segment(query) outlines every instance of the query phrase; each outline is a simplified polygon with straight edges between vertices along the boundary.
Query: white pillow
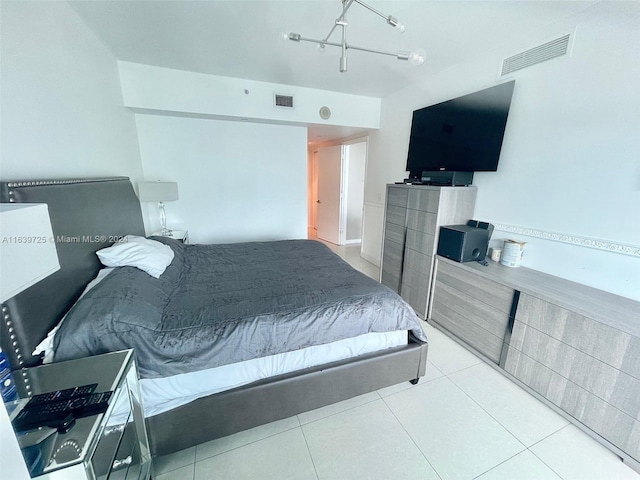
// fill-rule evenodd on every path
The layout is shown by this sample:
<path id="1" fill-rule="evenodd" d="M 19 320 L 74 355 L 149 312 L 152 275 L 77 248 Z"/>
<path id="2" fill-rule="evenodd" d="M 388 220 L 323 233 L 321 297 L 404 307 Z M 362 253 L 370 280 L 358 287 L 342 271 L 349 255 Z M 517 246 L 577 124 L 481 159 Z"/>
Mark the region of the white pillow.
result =
<path id="1" fill-rule="evenodd" d="M 96 252 L 103 265 L 111 267 L 134 266 L 144 271 L 155 278 L 159 278 L 166 268 L 172 261 L 174 257 L 174 251 L 168 246 L 156 241 L 147 239 L 143 237 L 128 235 L 121 240 L 110 247 L 100 250 Z"/>

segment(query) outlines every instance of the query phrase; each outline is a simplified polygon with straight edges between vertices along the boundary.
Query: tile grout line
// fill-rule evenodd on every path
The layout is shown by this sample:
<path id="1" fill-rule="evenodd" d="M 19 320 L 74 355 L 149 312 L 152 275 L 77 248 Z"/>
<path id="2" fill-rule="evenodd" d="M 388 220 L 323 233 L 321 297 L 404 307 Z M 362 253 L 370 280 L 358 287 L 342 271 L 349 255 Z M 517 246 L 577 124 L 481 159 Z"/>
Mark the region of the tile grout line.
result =
<path id="1" fill-rule="evenodd" d="M 538 455 L 531 448 L 541 443 L 546 440 L 552 436 L 569 427 L 573 424 L 569 423 L 562 427 L 538 441 L 531 445 L 528 449 L 532 455 L 533 455 L 553 472 L 560 478 L 564 480 L 564 477 L 557 472 Z"/>
<path id="2" fill-rule="evenodd" d="M 184 450 L 188 450 L 190 448 L 194 449 L 193 461 L 176 467 L 168 470 L 163 471 L 160 473 L 154 472 L 155 476 L 159 476 L 164 475 L 168 473 L 173 472 L 181 468 L 183 468 L 190 465 L 195 465 L 196 461 L 196 451 L 197 445 Z M 179 452 L 173 452 L 173 453 L 157 458 L 164 458 L 162 457 L 173 455 Z M 152 462 L 155 460 L 157 461 L 157 459 L 153 459 L 152 458 Z"/>
<path id="3" fill-rule="evenodd" d="M 414 439 L 411 435 L 406 429 L 404 425 L 389 406 L 385 400 L 385 397 L 382 397 L 381 399 L 387 409 L 396 420 L 411 441 L 420 453 L 439 479 L 442 480 L 442 477 L 431 462 L 429 460 L 426 455 L 418 445 Z"/>
<path id="4" fill-rule="evenodd" d="M 497 419 L 494 417 L 486 410 L 469 394 L 452 379 L 450 379 L 451 382 L 473 401 L 502 427 L 508 432 L 519 442 L 537 458 L 559 477 L 564 478 L 541 458 L 532 451 L 531 448 L 573 424 L 570 420 L 565 419 L 567 424 L 555 430 L 529 446 L 525 445 L 505 426 Z M 546 405 L 530 393 L 518 385 L 514 382 L 510 382 L 521 389 L 525 394 L 538 401 L 548 409 L 557 414 L 552 408 Z M 454 375 L 456 374 L 477 366 L 478 364 L 476 364 L 446 375 L 447 379 L 450 375 Z M 622 411 L 613 405 L 608 404 L 623 414 L 629 415 Z M 487 363 L 482 360 L 480 364 L 485 364 Z M 595 442 L 598 442 L 594 439 L 591 439 Z M 527 356 L 522 351 L 523 355 Z"/>
<path id="5" fill-rule="evenodd" d="M 444 375 L 451 383 L 455 387 L 474 403 L 501 427 L 523 447 L 524 449 L 507 458 L 478 475 L 474 477 L 474 480 L 521 454 L 530 449 L 505 426 L 481 405 L 469 394 L 464 390 L 452 379 L 450 379 L 448 374 Z M 452 373 L 452 375 L 472 368 L 479 364 L 475 364 Z"/>
<path id="6" fill-rule="evenodd" d="M 353 406 L 341 411 L 329 414 L 329 415 L 307 422 L 303 424 L 300 421 L 298 417 L 298 420 L 301 427 L 305 425 L 309 425 L 336 415 L 364 406 L 382 399 L 380 395 L 377 391 L 373 391 L 378 394 L 378 398 L 373 400 L 367 401 L 361 404 Z M 367 395 L 366 393 L 362 395 Z M 356 396 L 352 398 L 357 398 Z M 335 403 L 340 403 L 339 401 Z M 336 405 L 335 404 L 330 405 Z M 323 408 L 325 407 L 320 407 Z"/>
<path id="7" fill-rule="evenodd" d="M 497 419 L 494 417 L 485 409 L 469 394 L 458 385 L 453 379 L 449 379 L 447 374 L 446 376 L 451 382 L 455 386 L 482 409 L 486 413 L 494 420 L 518 442 L 526 448 L 511 457 L 496 465 L 490 469 L 484 472 L 476 478 L 488 472 L 525 451 L 529 451 L 533 455 L 539 460 L 556 475 L 560 478 L 564 480 L 564 478 L 542 459 L 531 450 L 531 448 L 559 432 L 560 431 L 572 425 L 570 422 L 542 438 L 529 446 L 526 445 L 519 439 L 505 426 Z M 452 375 L 477 366 L 478 364 L 470 366 L 452 373 Z M 534 398 L 532 395 L 525 391 L 525 393 Z"/>
<path id="8" fill-rule="evenodd" d="M 528 451 L 533 455 L 543 464 L 548 468 L 561 479 L 564 480 L 566 479 L 556 471 L 540 457 L 532 450 L 528 447 Z M 540 443 L 539 441 L 535 444 Z M 545 437 L 545 439 L 547 438 L 549 437 Z M 562 427 L 565 428 L 567 427 Z M 558 432 L 553 432 L 556 433 Z"/>
<path id="9" fill-rule="evenodd" d="M 303 436 L 309 457 L 311 460 L 314 470 L 317 479 L 319 480 L 320 478 L 311 450 L 302 425 L 299 426 L 299 427 Z"/>
<path id="10" fill-rule="evenodd" d="M 194 464 L 196 464 L 203 461 L 232 451 L 237 450 L 244 447 L 281 434 L 288 432 L 297 428 L 301 428 L 301 425 L 299 419 L 297 419 L 298 425 L 294 427 L 288 428 L 266 436 L 223 451 L 210 455 L 199 460 L 197 458 L 197 450 Z M 238 433 L 247 432 L 245 431 L 241 432 Z M 224 436 L 220 438 L 225 438 Z M 196 448 L 200 445 L 197 445 L 196 447 Z"/>
<path id="11" fill-rule="evenodd" d="M 447 374 L 446 378 L 459 390 L 474 403 L 501 427 L 526 450 L 528 447 L 521 440 L 496 418 L 468 393 L 463 389 L 452 379 L 451 380 Z M 521 450 L 521 452 L 525 450 Z"/>
<path id="12" fill-rule="evenodd" d="M 478 475 L 474 477 L 473 476 L 473 480 L 476 480 L 487 473 L 493 470 L 507 462 L 529 449 L 524 449 L 526 450 L 521 451 L 502 461 L 485 471 Z"/>

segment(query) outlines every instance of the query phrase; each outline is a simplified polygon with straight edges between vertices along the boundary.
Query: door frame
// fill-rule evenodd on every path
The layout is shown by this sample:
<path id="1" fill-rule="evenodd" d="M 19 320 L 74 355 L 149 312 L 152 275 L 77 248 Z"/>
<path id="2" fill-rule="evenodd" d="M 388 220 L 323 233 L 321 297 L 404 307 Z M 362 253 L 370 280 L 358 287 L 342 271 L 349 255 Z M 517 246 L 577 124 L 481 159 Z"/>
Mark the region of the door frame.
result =
<path id="1" fill-rule="evenodd" d="M 346 240 L 346 225 L 347 221 L 346 214 L 346 200 L 348 193 L 346 186 L 345 179 L 348 179 L 348 161 L 345 147 L 351 145 L 361 143 L 365 143 L 364 181 L 366 192 L 368 170 L 369 142 L 369 134 L 366 135 L 318 145 L 314 145 L 308 149 L 309 176 L 308 183 L 309 190 L 308 195 L 310 217 L 308 223 L 310 228 L 314 229 L 317 234 L 317 222 L 318 176 L 317 168 L 318 162 L 318 149 L 323 148 L 340 145 L 342 158 L 341 166 L 342 170 L 341 179 L 341 200 L 339 233 L 340 245 L 347 245 Z M 364 230 L 364 202 L 363 200 L 362 223 L 360 237 L 360 243 L 363 244 Z"/>

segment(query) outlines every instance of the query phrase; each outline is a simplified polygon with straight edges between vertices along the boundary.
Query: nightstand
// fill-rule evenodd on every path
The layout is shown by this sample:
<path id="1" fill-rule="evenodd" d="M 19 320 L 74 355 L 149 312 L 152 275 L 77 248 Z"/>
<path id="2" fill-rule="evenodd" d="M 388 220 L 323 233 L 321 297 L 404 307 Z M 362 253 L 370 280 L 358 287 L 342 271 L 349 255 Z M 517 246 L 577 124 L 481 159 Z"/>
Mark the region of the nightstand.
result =
<path id="1" fill-rule="evenodd" d="M 31 477 L 43 480 L 85 480 L 126 479 L 147 480 L 150 474 L 151 458 L 142 407 L 137 371 L 132 349 L 69 361 L 50 364 L 21 370 L 17 382 L 21 397 L 28 384 L 34 395 L 47 392 L 97 383 L 96 392 L 114 391 L 106 413 L 76 419 L 75 425 L 66 433 L 59 433 L 52 429 L 44 428 L 30 431 L 28 435 L 40 435 L 46 439 L 36 446 L 44 464 L 35 471 L 32 466 Z M 23 444 L 24 434 L 18 434 L 19 441 Z"/>
<path id="2" fill-rule="evenodd" d="M 170 235 L 162 235 L 161 232 L 155 232 L 150 235 L 153 236 L 163 236 L 177 240 L 181 241 L 182 243 L 187 244 L 189 243 L 188 235 L 188 231 L 186 230 L 172 230 Z"/>

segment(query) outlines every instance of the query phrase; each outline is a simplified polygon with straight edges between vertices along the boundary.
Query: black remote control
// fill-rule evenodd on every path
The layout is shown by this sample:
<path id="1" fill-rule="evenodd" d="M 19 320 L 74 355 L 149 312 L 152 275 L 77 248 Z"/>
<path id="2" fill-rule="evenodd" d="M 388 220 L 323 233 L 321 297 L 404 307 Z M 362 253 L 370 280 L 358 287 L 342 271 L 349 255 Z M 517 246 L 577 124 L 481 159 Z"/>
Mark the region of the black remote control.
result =
<path id="1" fill-rule="evenodd" d="M 54 391 L 36 395 L 30 399 L 25 408 L 30 408 L 34 406 L 46 403 L 61 401 L 89 395 L 93 393 L 97 387 L 97 383 L 86 385 L 66 389 Z"/>
<path id="2" fill-rule="evenodd" d="M 14 429 L 19 432 L 43 426 L 49 426 L 55 428 L 60 427 L 63 423 L 68 422 L 70 416 L 75 419 L 98 414 L 106 411 L 113 392 L 109 391 L 108 392 L 98 393 L 61 401 L 46 403 L 22 409 L 13 421 Z"/>

